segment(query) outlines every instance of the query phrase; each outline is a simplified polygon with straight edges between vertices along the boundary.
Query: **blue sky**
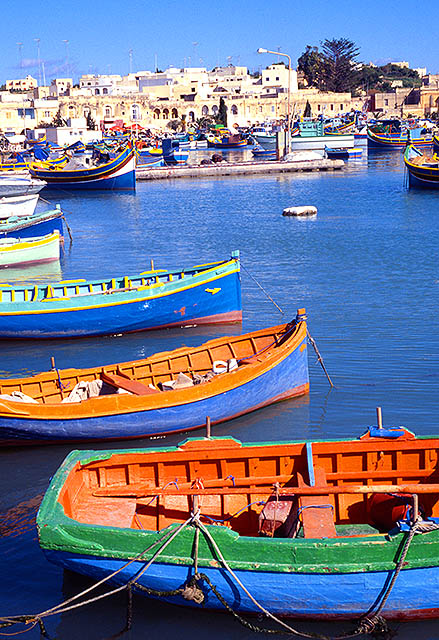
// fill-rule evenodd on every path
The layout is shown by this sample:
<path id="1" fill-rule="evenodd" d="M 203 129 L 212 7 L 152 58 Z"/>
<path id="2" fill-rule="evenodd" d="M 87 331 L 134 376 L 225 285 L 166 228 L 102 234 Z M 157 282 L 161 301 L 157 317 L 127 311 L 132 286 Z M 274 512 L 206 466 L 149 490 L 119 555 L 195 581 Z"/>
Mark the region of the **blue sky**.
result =
<path id="1" fill-rule="evenodd" d="M 132 70 L 153 69 L 156 60 L 161 70 L 171 65 L 212 67 L 229 63 L 245 65 L 253 69 L 272 62 L 273 56 L 255 54 L 258 47 L 284 51 L 292 56 L 294 66 L 307 44 L 318 46 L 321 40 L 345 37 L 355 42 L 360 48 L 360 61 L 382 63 L 393 60 L 408 60 L 413 67 L 426 66 L 429 72 L 439 73 L 439 49 L 434 25 L 439 12 L 437 0 L 426 0 L 418 5 L 419 11 L 413 9 L 413 2 L 408 0 L 370 0 L 363 2 L 340 0 L 310 0 L 275 2 L 271 0 L 255 0 L 244 2 L 237 0 L 131 0 L 125 3 L 118 0 L 61 0 L 7 2 L 0 28 L 2 47 L 0 62 L 0 82 L 29 73 L 38 78 L 36 37 L 40 39 L 40 58 L 44 63 L 46 81 L 55 76 L 66 76 L 68 69 L 76 78 L 83 73 L 129 73 L 131 49 Z"/>

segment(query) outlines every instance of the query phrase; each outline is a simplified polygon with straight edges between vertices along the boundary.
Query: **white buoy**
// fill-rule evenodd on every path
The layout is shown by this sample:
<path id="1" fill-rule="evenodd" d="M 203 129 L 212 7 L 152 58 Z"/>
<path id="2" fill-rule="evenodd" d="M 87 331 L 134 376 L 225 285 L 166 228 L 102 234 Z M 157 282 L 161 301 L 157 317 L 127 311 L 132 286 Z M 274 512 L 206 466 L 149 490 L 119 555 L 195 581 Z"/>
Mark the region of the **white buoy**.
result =
<path id="1" fill-rule="evenodd" d="M 295 207 L 288 207 L 283 210 L 283 216 L 310 216 L 317 215 L 317 208 L 314 206 L 299 206 Z"/>

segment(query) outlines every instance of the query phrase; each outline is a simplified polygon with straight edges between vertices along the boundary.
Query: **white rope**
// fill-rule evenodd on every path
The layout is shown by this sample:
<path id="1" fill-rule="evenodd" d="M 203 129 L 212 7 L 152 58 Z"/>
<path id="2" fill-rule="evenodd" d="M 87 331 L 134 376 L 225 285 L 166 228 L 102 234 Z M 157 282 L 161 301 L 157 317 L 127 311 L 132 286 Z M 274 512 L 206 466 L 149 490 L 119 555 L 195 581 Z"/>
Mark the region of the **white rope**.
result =
<path id="1" fill-rule="evenodd" d="M 221 552 L 216 542 L 206 527 L 202 524 L 198 516 L 195 519 L 197 524 L 212 544 L 218 556 L 225 568 L 230 574 L 241 588 L 255 605 L 267 616 L 286 629 L 291 633 L 298 636 L 315 639 L 315 635 L 301 632 L 298 631 L 284 622 L 269 611 L 259 603 L 243 584 L 241 581 L 228 564 Z M 325 638 L 325 635 L 320 637 Z"/>

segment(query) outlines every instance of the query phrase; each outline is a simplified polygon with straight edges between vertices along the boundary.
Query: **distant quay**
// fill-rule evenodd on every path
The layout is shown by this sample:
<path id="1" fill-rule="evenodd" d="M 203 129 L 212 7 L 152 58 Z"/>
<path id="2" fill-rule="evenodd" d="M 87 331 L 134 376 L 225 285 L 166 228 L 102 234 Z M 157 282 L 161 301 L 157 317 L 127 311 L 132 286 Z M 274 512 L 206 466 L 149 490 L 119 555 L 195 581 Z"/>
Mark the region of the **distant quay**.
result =
<path id="1" fill-rule="evenodd" d="M 223 162 L 211 165 L 202 165 L 182 167 L 143 168 L 137 165 L 136 172 L 136 180 L 157 180 L 166 179 L 216 177 L 245 175 L 262 174 L 291 173 L 296 173 L 314 171 L 328 171 L 339 170 L 343 168 L 345 163 L 341 160 L 331 160 L 322 158 L 321 160 L 315 160 L 288 162 L 281 161 L 259 162 L 251 162 L 229 163 Z"/>

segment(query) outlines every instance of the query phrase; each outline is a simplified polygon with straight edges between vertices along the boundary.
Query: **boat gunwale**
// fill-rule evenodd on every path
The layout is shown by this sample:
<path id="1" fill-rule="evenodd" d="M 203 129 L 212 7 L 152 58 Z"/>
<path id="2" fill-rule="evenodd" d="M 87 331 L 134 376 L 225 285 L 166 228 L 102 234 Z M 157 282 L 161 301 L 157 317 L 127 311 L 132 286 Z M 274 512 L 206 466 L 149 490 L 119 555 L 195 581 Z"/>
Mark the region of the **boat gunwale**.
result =
<path id="1" fill-rule="evenodd" d="M 404 532 L 390 536 L 386 533 L 345 536 L 341 535 L 334 538 L 277 538 L 242 535 L 222 525 L 206 524 L 233 568 L 258 572 L 295 573 L 365 573 L 395 569 L 394 558 L 404 538 Z M 162 537 L 167 532 L 175 531 L 180 523 L 172 523 L 159 530 L 142 529 L 82 523 L 66 515 L 59 499 L 73 473 L 88 467 L 96 462 L 106 462 L 119 455 L 125 456 L 133 453 L 156 457 L 155 463 L 160 464 L 160 455 L 186 453 L 181 449 L 187 443 L 200 442 L 201 446 L 208 444 L 199 438 L 189 438 L 175 446 L 143 449 L 102 451 L 76 450 L 70 452 L 54 475 L 40 508 L 37 519 L 38 530 L 45 537 L 48 532 L 45 527 L 53 528 L 54 534 L 62 543 L 43 543 L 43 549 L 67 550 L 68 545 L 75 540 L 78 545 L 72 552 L 104 557 L 133 559 L 140 550 L 135 541 L 143 548 L 151 541 Z M 330 446 L 347 440 L 337 439 L 318 441 L 309 440 L 244 443 L 232 437 L 213 437 L 215 459 L 235 454 L 241 458 L 243 453 L 252 458 L 250 449 L 270 448 L 269 455 L 276 455 L 276 447 L 282 451 L 287 445 L 326 444 Z M 402 570 L 439 566 L 430 558 L 415 554 L 425 548 L 425 544 L 439 546 L 439 530 L 414 537 L 409 560 Z M 194 528 L 188 533 L 183 531 L 178 546 L 173 545 L 160 557 L 160 563 L 193 566 L 192 547 Z M 279 560 L 279 554 L 269 562 L 262 562 L 250 554 L 255 544 L 262 549 L 277 549 L 286 554 L 293 549 L 309 549 L 321 554 L 321 562 L 307 561 L 286 555 L 283 564 Z M 376 550 L 376 545 L 384 545 L 389 548 L 386 561 L 372 562 L 363 557 L 363 562 L 343 562 L 343 553 L 348 560 L 348 552 L 356 549 L 361 553 L 372 544 Z M 352 440 L 349 444 L 368 452 L 371 446 L 376 451 L 384 449 L 395 450 L 395 440 L 376 438 Z M 432 440 L 432 448 L 437 448 L 437 438 L 430 435 L 398 442 L 407 448 L 425 449 L 425 441 Z M 99 547 L 98 536 L 105 531 L 118 538 L 111 548 Z M 332 548 L 340 551 L 338 566 L 325 560 L 325 553 Z M 200 566 L 221 567 L 221 563 L 199 553 Z M 186 452 L 198 460 L 201 450 L 194 447 Z M 258 487 L 249 487 L 249 494 L 258 496 Z M 222 449 L 217 446 L 222 442 L 226 443 Z M 126 547 L 121 546 L 120 540 L 126 542 Z M 186 551 L 186 556 L 181 555 L 182 548 Z M 128 549 L 130 542 L 135 548 Z M 63 539 L 63 530 L 67 537 Z"/>
<path id="2" fill-rule="evenodd" d="M 85 280 L 76 284 L 80 287 L 98 287 L 106 284 L 113 279 L 123 281 L 125 277 L 129 281 L 144 278 L 164 278 L 184 273 L 184 278 L 146 285 L 139 285 L 124 291 L 112 290 L 110 289 L 63 296 L 39 297 L 35 300 L 12 301 L 0 299 L 0 317 L 41 314 L 64 313 L 76 311 L 85 311 L 90 309 L 112 307 L 119 305 L 137 303 L 165 297 L 201 286 L 240 272 L 239 257 L 233 257 L 227 260 L 216 263 L 211 267 L 193 273 L 197 267 L 190 267 L 189 269 L 155 270 L 129 276 L 120 276 L 99 280 Z M 56 283 L 50 283 L 38 288 L 39 292 L 51 288 L 53 292 L 73 284 L 73 282 L 68 284 Z M 17 292 L 33 291 L 34 286 L 14 286 L 15 296 Z M 89 300 L 96 299 L 100 300 L 111 295 L 107 302 L 96 304 L 88 304 Z M 76 301 L 80 297 L 85 303 L 78 306 L 70 306 L 65 302 Z M 53 304 L 60 303 L 61 306 L 47 308 L 47 302 Z M 7 311 L 7 307 L 17 307 L 12 311 Z M 208 276 L 221 269 L 222 273 Z M 198 281 L 194 279 L 202 277 L 207 279 Z M 145 293 L 139 295 L 141 291 Z"/>
<path id="3" fill-rule="evenodd" d="M 216 397 L 241 387 L 269 372 L 302 346 L 306 346 L 307 333 L 306 322 L 302 320 L 293 327 L 290 335 L 283 344 L 263 348 L 269 354 L 261 357 L 259 362 L 241 365 L 238 369 L 217 375 L 209 382 L 185 388 L 143 396 L 117 393 L 89 398 L 81 402 L 69 403 L 56 402 L 42 403 L 15 402 L 5 399 L 0 399 L 0 417 L 21 420 L 25 417 L 34 420 L 72 420 L 121 415 L 158 409 L 182 406 Z M 189 354 L 192 358 L 196 352 L 209 350 L 243 340 L 253 339 L 270 335 L 277 336 L 276 341 L 282 340 L 282 332 L 288 325 L 284 324 L 236 336 L 226 336 L 213 339 L 194 347 L 181 347 L 175 350 L 160 352 L 143 359 L 88 368 L 78 369 L 74 368 L 42 372 L 31 377 L 4 379 L 0 380 L 1 393 L 7 393 L 8 387 L 15 386 L 25 389 L 26 383 L 40 384 L 40 390 L 43 383 L 62 380 L 64 385 L 71 377 L 78 381 L 84 378 L 99 379 L 102 373 L 117 373 L 117 371 L 151 364 L 151 373 L 145 377 L 164 375 L 152 373 L 154 363 L 166 360 L 176 359 Z M 256 353 L 252 353 L 242 360 L 251 359 Z M 133 375 L 134 380 L 139 379 Z"/>

